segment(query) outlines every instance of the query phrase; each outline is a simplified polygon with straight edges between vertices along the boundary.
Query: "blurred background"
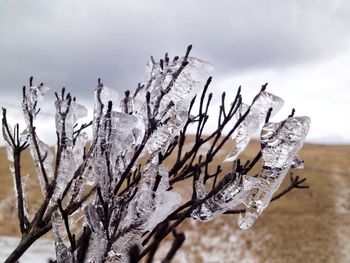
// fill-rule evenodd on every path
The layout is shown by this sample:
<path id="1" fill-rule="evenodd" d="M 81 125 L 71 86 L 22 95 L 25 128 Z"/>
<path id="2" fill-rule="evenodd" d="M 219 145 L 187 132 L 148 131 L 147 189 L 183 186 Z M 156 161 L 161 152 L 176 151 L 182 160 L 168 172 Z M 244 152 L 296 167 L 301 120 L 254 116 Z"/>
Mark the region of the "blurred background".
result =
<path id="1" fill-rule="evenodd" d="M 221 93 L 226 90 L 228 99 L 233 98 L 238 86 L 242 86 L 243 101 L 249 103 L 264 83 L 269 82 L 267 90 L 285 99 L 285 107 L 272 120 L 279 121 L 288 116 L 292 108 L 296 108 L 296 115 L 307 115 L 311 117 L 312 123 L 306 145 L 300 154 L 305 162 L 305 170 L 295 173 L 308 178 L 309 190 L 296 190 L 270 206 L 250 231 L 240 231 L 236 224 L 236 216 L 223 216 L 207 224 L 187 223 L 183 226 L 189 230 L 183 252 L 179 253 L 177 260 L 192 262 L 350 262 L 350 203 L 350 145 L 350 124 L 348 114 L 350 110 L 350 73 L 350 2 L 345 0 L 275 1 L 223 1 L 195 0 L 163 1 L 159 0 L 141 1 L 92 0 L 32 1 L 0 0 L 0 106 L 7 108 L 10 122 L 23 124 L 21 113 L 21 87 L 28 84 L 29 77 L 33 75 L 36 83 L 42 82 L 51 88 L 42 104 L 42 111 L 36 126 L 39 134 L 43 140 L 51 145 L 55 144 L 53 93 L 64 86 L 89 110 L 89 119 L 92 115 L 93 91 L 100 76 L 106 86 L 116 89 L 122 98 L 124 90 L 135 88 L 143 79 L 144 66 L 151 55 L 160 59 L 166 51 L 172 56 L 185 54 L 186 46 L 193 43 L 192 56 L 209 61 L 215 66 L 211 87 L 214 97 L 209 126 L 215 124 Z M 0 236 L 14 236 L 18 234 L 16 221 L 12 180 L 7 165 L 4 141 L 0 138 L 1 149 L 0 184 Z M 242 158 L 250 159 L 259 149 L 258 142 L 253 142 Z M 27 155 L 23 165 L 31 177 L 34 173 Z M 27 196 L 35 204 L 38 199 L 38 193 L 34 191 Z M 0 239 L 5 252 L 5 244 L 11 245 L 12 239 Z"/>

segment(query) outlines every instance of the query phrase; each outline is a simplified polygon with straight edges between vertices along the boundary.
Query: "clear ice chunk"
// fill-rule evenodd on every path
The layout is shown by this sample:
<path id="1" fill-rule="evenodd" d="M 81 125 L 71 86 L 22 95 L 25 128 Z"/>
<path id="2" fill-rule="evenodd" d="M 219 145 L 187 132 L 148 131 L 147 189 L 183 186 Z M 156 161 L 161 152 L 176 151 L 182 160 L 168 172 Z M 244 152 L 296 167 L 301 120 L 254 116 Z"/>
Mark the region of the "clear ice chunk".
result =
<path id="1" fill-rule="evenodd" d="M 218 192 L 208 199 L 196 209 L 192 213 L 192 218 L 197 219 L 203 221 L 208 221 L 214 219 L 216 216 L 221 214 L 226 211 L 234 209 L 238 205 L 243 202 L 252 188 L 260 184 L 260 179 L 249 176 L 238 174 L 240 173 L 230 173 L 224 177 L 217 187 L 219 189 Z M 201 181 L 196 181 L 195 185 L 197 193 L 197 198 L 200 200 L 206 197 L 207 195 L 205 187 Z"/>
<path id="2" fill-rule="evenodd" d="M 238 127 L 232 136 L 235 143 L 235 148 L 226 156 L 225 161 L 231 161 L 235 160 L 248 144 L 251 138 L 258 132 L 259 132 L 264 124 L 266 116 L 270 108 L 272 108 L 271 117 L 275 114 L 283 107 L 284 101 L 279 97 L 265 91 L 263 91 L 258 94 L 253 103 L 248 114 Z M 249 106 L 243 103 L 242 102 L 241 108 L 238 115 L 234 120 L 235 121 L 249 109 Z"/>
<path id="3" fill-rule="evenodd" d="M 63 241 L 61 225 L 62 225 L 62 218 L 58 211 L 54 211 L 52 215 L 52 225 L 53 235 L 55 243 L 55 247 L 57 262 L 60 263 L 72 263 L 74 262 L 72 253 L 71 252 L 64 243 Z"/>
<path id="4" fill-rule="evenodd" d="M 297 157 L 297 153 L 301 148 L 307 135 L 310 125 L 310 117 L 291 117 L 280 123 L 269 123 L 265 124 L 261 132 L 262 162 L 262 169 L 259 175 L 259 177 L 262 181 L 260 185 L 252 189 L 249 194 L 245 203 L 247 207 L 247 211 L 239 217 L 238 224 L 242 229 L 249 229 L 256 219 L 269 204 L 274 194 L 277 190 L 282 182 L 289 169 L 295 162 L 296 159 L 301 160 Z"/>
<path id="5" fill-rule="evenodd" d="M 119 261 L 118 260 L 123 259 L 125 260 L 128 251 L 134 244 L 141 244 L 141 237 L 144 232 L 152 230 L 178 207 L 181 203 L 181 196 L 174 192 L 168 190 L 169 186 L 168 172 L 163 164 L 158 164 L 154 161 L 147 164 L 144 169 L 141 179 L 137 186 L 137 192 L 129 204 L 125 216 L 120 221 L 119 231 L 122 235 L 113 246 L 114 247 L 110 253 L 110 257 L 113 258 L 118 262 L 123 262 L 123 260 Z M 120 258 L 117 260 L 114 257 Z"/>
<path id="6" fill-rule="evenodd" d="M 102 190 L 106 193 L 109 192 L 110 187 L 112 187 L 117 183 L 119 176 L 124 170 L 123 164 L 130 161 L 137 145 L 141 143 L 144 133 L 144 123 L 138 117 L 129 114 L 112 111 L 104 116 L 101 122 L 97 139 L 97 146 L 94 155 L 93 165 L 94 171 L 94 177 L 98 180 Z M 117 161 L 122 158 L 122 161 Z"/>

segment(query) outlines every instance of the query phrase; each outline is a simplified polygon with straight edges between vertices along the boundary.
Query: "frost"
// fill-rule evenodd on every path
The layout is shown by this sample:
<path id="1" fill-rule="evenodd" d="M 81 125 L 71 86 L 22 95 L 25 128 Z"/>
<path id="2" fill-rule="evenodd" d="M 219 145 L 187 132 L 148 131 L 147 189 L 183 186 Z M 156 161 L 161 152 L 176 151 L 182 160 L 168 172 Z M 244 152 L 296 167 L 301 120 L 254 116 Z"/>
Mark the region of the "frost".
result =
<path id="1" fill-rule="evenodd" d="M 273 108 L 271 115 L 272 116 L 278 112 L 282 108 L 284 101 L 280 98 L 272 94 L 265 91 L 261 91 L 254 100 L 252 105 L 248 114 L 242 122 L 238 127 L 232 136 L 235 143 L 235 147 L 231 153 L 226 156 L 225 161 L 231 161 L 235 160 L 238 156 L 245 148 L 248 144 L 250 140 L 256 133 L 260 131 L 265 121 L 266 116 L 270 108 Z M 242 104 L 237 115 L 240 115 L 233 119 L 235 124 L 240 116 L 244 114 L 248 109 L 249 111 L 249 106 L 243 103 Z"/>
<path id="2" fill-rule="evenodd" d="M 301 149 L 309 129 L 310 125 L 310 118 L 306 117 L 291 117 L 280 123 L 268 123 L 264 125 L 261 134 L 262 160 L 262 170 L 258 177 L 263 180 L 259 185 L 251 190 L 245 204 L 247 207 L 247 212 L 240 216 L 238 224 L 243 229 L 249 229 L 256 219 L 268 205 L 273 195 L 279 187 L 290 167 L 296 163 L 296 160 L 300 160 L 297 156 L 297 152 Z"/>

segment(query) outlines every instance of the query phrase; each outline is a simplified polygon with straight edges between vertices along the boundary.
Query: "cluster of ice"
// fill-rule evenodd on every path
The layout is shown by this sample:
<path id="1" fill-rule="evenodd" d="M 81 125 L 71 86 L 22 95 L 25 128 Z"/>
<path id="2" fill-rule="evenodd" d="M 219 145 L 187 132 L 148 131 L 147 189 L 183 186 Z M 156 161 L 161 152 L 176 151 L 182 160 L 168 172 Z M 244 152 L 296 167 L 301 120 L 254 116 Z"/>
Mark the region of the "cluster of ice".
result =
<path id="1" fill-rule="evenodd" d="M 171 141 L 175 134 L 179 132 L 188 118 L 188 111 L 191 101 L 198 91 L 202 89 L 212 70 L 212 66 L 207 62 L 194 58 L 190 57 L 185 60 L 185 58 L 180 58 L 171 62 L 165 63 L 155 63 L 152 58 L 146 66 L 145 80 L 143 85 L 134 96 L 133 100 L 134 102 L 133 108 L 135 113 L 141 116 L 145 119 L 146 125 L 148 122 L 146 96 L 148 91 L 150 94 L 150 110 L 153 118 L 161 124 L 158 127 L 147 142 L 146 146 L 149 152 L 153 156 L 166 147 Z M 185 62 L 188 64 L 183 68 Z"/>
<path id="2" fill-rule="evenodd" d="M 204 85 L 213 67 L 208 63 L 190 56 L 172 60 L 166 59 L 156 63 L 152 58 L 146 67 L 145 80 L 134 93 L 126 92 L 124 99 L 120 100 L 117 93 L 100 82 L 95 91 L 95 102 L 93 124 L 93 146 L 92 158 L 86 161 L 83 158 L 87 135 L 83 132 L 76 134 L 74 128 L 79 118 L 86 116 L 87 110 L 68 95 L 56 99 L 56 130 L 59 137 L 59 146 L 60 154 L 57 160 L 59 164 L 55 179 L 56 185 L 52 201 L 60 199 L 69 182 L 73 181 L 68 197 L 68 204 L 73 200 L 79 200 L 86 187 L 86 181 L 93 180 L 98 183 L 100 193 L 94 197 L 94 201 L 84 207 L 86 221 L 91 231 L 91 237 L 87 246 L 85 262 L 126 262 L 129 249 L 135 245 L 141 245 L 142 235 L 148 231 L 152 231 L 157 225 L 165 220 L 181 203 L 181 196 L 170 189 L 168 172 L 166 167 L 158 162 L 158 153 L 165 150 L 187 121 L 191 100 Z M 283 99 L 262 90 L 249 106 L 243 103 L 233 120 L 237 122 L 241 116 L 247 114 L 232 136 L 236 146 L 224 161 L 234 161 L 248 144 L 252 136 L 261 131 L 262 170 L 257 177 L 233 172 L 225 176 L 209 193 L 200 179 L 195 182 L 196 196 L 200 204 L 192 213 L 192 218 L 205 221 L 243 204 L 247 207 L 246 212 L 239 217 L 239 227 L 247 230 L 267 206 L 278 188 L 290 167 L 301 168 L 303 163 L 296 154 L 302 146 L 311 123 L 309 117 L 290 117 L 279 123 L 265 123 L 270 107 L 273 115 L 283 106 Z M 22 139 L 30 142 L 30 149 L 43 192 L 45 194 L 45 176 L 49 178 L 53 177 L 52 164 L 54 159 L 49 147 L 37 138 L 32 129 L 37 112 L 37 100 L 48 90 L 42 86 L 33 86 L 25 95 L 23 102 L 23 109 L 26 120 L 27 128 L 22 134 Z M 144 146 L 149 154 L 149 160 L 139 172 L 140 179 L 121 196 L 115 195 L 116 186 L 120 186 L 127 174 L 130 162 L 139 148 Z M 63 225 L 61 215 L 57 211 L 52 214 L 52 224 L 56 250 L 57 262 L 74 262 L 77 256 L 64 243 L 61 229 Z M 74 172 L 84 161 L 88 170 L 82 177 L 74 178 Z M 129 172 L 134 172 L 140 161 L 141 153 Z M 9 152 L 10 159 L 13 152 Z"/>
<path id="3" fill-rule="evenodd" d="M 141 179 L 136 190 L 135 194 L 125 210 L 123 210 L 123 204 L 130 196 L 115 199 L 113 203 L 104 204 L 104 206 L 108 206 L 108 210 L 111 214 L 105 215 L 105 209 L 101 203 L 98 202 L 85 208 L 86 217 L 90 228 L 92 232 L 92 238 L 89 245 L 88 254 L 89 262 L 100 262 L 103 258 L 107 262 L 126 262 L 129 249 L 134 245 L 140 245 L 142 234 L 153 229 L 181 204 L 181 196 L 175 192 L 169 191 L 169 182 L 167 170 L 163 165 L 157 164 L 156 161 L 147 164 L 143 171 Z M 109 219 L 107 225 L 102 222 L 106 222 L 106 215 Z M 118 237 L 115 241 L 112 237 Z M 105 250 L 105 254 L 100 252 Z"/>
<path id="4" fill-rule="evenodd" d="M 251 106 L 242 103 L 238 112 L 234 118 L 235 123 L 242 115 L 247 114 L 245 118 L 238 127 L 232 137 L 235 143 L 235 147 L 231 153 L 226 156 L 225 161 L 230 161 L 235 160 L 248 144 L 250 140 L 257 132 L 261 131 L 261 137 L 262 159 L 263 167 L 258 177 L 236 174 L 230 174 L 223 178 L 220 183 L 215 189 L 217 192 L 213 195 L 208 197 L 204 185 L 200 180 L 196 182 L 197 200 L 203 200 L 201 205 L 193 211 L 192 217 L 201 220 L 209 220 L 226 211 L 231 210 L 240 204 L 244 204 L 247 208 L 245 213 L 240 215 L 238 222 L 239 227 L 243 229 L 249 229 L 257 218 L 268 205 L 271 200 L 273 195 L 277 190 L 282 182 L 289 168 L 303 168 L 303 163 L 297 155 L 305 140 L 310 124 L 310 119 L 307 117 L 290 117 L 279 123 L 265 123 L 266 117 L 270 108 L 272 108 L 271 117 L 283 106 L 283 99 L 265 91 L 261 91 L 254 100 Z"/>
<path id="5" fill-rule="evenodd" d="M 98 133 L 96 149 L 94 155 L 93 162 L 94 176 L 98 181 L 103 193 L 111 192 L 111 190 L 118 182 L 121 174 L 125 170 L 125 166 L 129 163 L 135 150 L 135 147 L 140 144 L 144 134 L 144 126 L 142 121 L 138 118 L 129 114 L 113 111 L 106 114 L 102 119 Z"/>
<path id="6" fill-rule="evenodd" d="M 93 176 L 99 184 L 103 198 L 107 202 L 102 204 L 99 196 L 93 204 L 86 207 L 85 212 L 88 223 L 92 233 L 87 256 L 89 261 L 98 262 L 103 259 L 107 262 L 124 262 L 130 247 L 140 242 L 142 234 L 153 229 L 176 209 L 181 204 L 181 196 L 175 192 L 169 190 L 169 182 L 168 173 L 165 166 L 158 163 L 158 152 L 164 149 L 177 134 L 187 120 L 190 103 L 195 94 L 204 86 L 212 67 L 206 62 L 193 58 L 180 58 L 171 62 L 157 63 L 152 61 L 147 65 L 145 81 L 133 94 L 126 92 L 125 97 L 118 103 L 116 94 L 112 89 L 105 87 L 100 83 L 95 92 L 95 102 L 93 128 L 96 145 L 92 160 Z M 142 143 L 145 136 L 149 136 L 145 146 L 148 150 L 151 160 L 144 166 L 139 183 L 126 194 L 130 200 L 126 201 L 127 197 L 113 197 L 113 191 L 134 154 L 136 150 Z M 152 133 L 146 134 L 146 129 L 151 129 Z M 149 105 L 145 98 L 149 94 Z M 125 210 L 124 202 L 129 202 Z"/>

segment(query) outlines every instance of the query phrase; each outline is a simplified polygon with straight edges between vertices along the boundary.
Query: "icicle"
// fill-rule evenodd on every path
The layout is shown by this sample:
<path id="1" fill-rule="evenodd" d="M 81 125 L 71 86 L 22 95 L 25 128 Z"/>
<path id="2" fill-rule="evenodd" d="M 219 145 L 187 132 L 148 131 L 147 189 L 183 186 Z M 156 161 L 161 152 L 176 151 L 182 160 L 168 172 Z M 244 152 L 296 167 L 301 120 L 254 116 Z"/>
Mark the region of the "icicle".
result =
<path id="1" fill-rule="evenodd" d="M 82 177 L 74 179 L 73 180 L 71 189 L 68 193 L 68 204 L 70 204 L 74 202 L 79 202 L 86 188 L 86 185 Z"/>
<path id="2" fill-rule="evenodd" d="M 238 205 L 244 201 L 248 194 L 251 189 L 255 186 L 259 184 L 260 180 L 256 178 L 235 173 L 231 173 L 224 177 L 217 187 L 220 190 L 214 195 L 208 199 L 199 207 L 193 211 L 192 216 L 194 219 L 198 219 L 204 221 L 212 220 L 214 218 L 218 215 L 226 211 L 234 209 Z M 200 199 L 206 198 L 207 194 L 205 190 L 205 187 L 201 181 L 197 181 L 196 184 L 197 198 Z"/>
<path id="3" fill-rule="evenodd" d="M 277 113 L 282 107 L 284 103 L 282 99 L 272 94 L 265 91 L 263 91 L 258 94 L 252 105 L 248 114 L 236 130 L 232 137 L 235 143 L 235 147 L 231 153 L 226 156 L 225 161 L 231 161 L 235 160 L 238 156 L 245 148 L 248 144 L 250 140 L 256 133 L 260 131 L 265 121 L 266 116 L 270 108 L 272 109 L 271 117 Z M 245 104 L 241 104 L 240 115 L 233 119 L 235 121 L 249 109 L 249 106 Z"/>
<path id="4" fill-rule="evenodd" d="M 57 261 L 59 263 L 73 263 L 73 256 L 72 254 L 66 246 L 63 241 L 63 239 L 61 235 L 61 232 L 62 218 L 58 211 L 55 211 L 52 215 L 52 227 L 55 244 L 56 255 Z"/>
<path id="5" fill-rule="evenodd" d="M 251 190 L 249 195 L 245 203 L 247 207 L 247 212 L 241 215 L 238 223 L 241 229 L 249 229 L 259 215 L 260 215 L 270 202 L 273 195 L 279 187 L 288 171 L 295 161 L 297 157 L 297 153 L 301 148 L 307 135 L 310 125 L 310 117 L 291 117 L 280 123 L 267 123 L 263 128 L 261 134 L 262 156 L 262 162 L 263 168 L 258 177 L 262 179 L 262 183 L 257 187 Z"/>

